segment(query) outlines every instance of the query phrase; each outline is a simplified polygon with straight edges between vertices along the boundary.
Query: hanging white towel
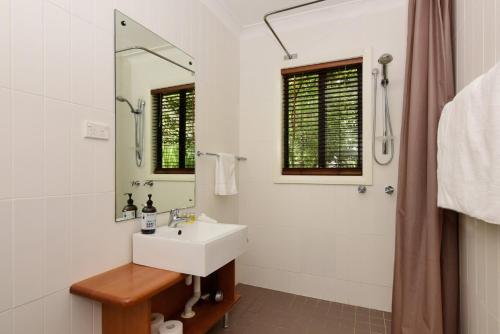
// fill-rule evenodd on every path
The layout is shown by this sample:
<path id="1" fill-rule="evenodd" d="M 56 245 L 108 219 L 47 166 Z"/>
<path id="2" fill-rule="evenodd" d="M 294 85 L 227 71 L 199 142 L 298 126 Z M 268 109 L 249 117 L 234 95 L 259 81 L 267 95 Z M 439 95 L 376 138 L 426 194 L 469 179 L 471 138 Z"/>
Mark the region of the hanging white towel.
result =
<path id="1" fill-rule="evenodd" d="M 235 169 L 236 165 L 236 158 L 234 155 L 223 153 L 218 153 L 216 160 L 215 190 L 215 195 L 232 195 L 237 194 L 236 179 Z"/>
<path id="2" fill-rule="evenodd" d="M 454 210 L 485 221 L 491 223 L 500 224 L 500 62 L 492 69 L 475 80 L 456 95 L 454 99 L 445 106 L 440 119 L 438 133 L 438 206 Z"/>

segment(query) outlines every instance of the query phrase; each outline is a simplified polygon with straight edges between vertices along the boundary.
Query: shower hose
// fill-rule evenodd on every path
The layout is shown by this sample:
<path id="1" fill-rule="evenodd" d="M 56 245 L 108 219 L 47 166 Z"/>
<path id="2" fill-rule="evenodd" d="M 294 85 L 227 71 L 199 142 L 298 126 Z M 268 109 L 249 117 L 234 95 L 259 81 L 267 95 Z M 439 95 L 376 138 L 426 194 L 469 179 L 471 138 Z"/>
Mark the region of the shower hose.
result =
<path id="1" fill-rule="evenodd" d="M 388 89 L 387 84 L 383 84 L 384 94 L 384 135 L 382 138 L 384 146 L 388 140 L 390 144 L 390 148 L 389 159 L 385 161 L 382 161 L 378 159 L 375 148 L 376 135 L 377 113 L 377 101 L 378 73 L 377 69 L 372 72 L 374 80 L 374 100 L 373 104 L 374 108 L 373 123 L 373 131 L 372 150 L 374 159 L 377 164 L 382 165 L 387 165 L 391 163 L 394 157 L 394 141 L 392 125 L 389 109 Z"/>

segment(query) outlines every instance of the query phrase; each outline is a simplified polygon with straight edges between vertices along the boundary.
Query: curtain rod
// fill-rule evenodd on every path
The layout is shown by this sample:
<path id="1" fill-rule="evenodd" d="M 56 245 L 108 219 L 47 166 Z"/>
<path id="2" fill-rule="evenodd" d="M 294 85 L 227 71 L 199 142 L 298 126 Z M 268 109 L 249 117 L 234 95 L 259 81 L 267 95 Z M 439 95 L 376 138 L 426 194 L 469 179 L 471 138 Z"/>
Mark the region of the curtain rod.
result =
<path id="1" fill-rule="evenodd" d="M 284 45 L 280 38 L 279 38 L 277 34 L 268 21 L 269 16 L 299 8 L 310 5 L 325 1 L 327 0 L 315 0 L 317 1 L 313 1 L 285 8 L 267 13 L 264 17 L 264 21 L 280 45 L 282 47 L 286 54 L 283 59 L 287 60 L 296 59 L 298 55 L 295 53 L 291 54 Z"/>
<path id="2" fill-rule="evenodd" d="M 132 47 L 116 50 L 115 53 L 118 53 L 131 50 L 142 50 L 149 53 L 154 55 L 162 59 L 182 68 L 192 73 L 193 74 L 195 74 L 195 71 L 178 63 L 155 52 L 144 47 L 140 46 L 132 46 Z"/>

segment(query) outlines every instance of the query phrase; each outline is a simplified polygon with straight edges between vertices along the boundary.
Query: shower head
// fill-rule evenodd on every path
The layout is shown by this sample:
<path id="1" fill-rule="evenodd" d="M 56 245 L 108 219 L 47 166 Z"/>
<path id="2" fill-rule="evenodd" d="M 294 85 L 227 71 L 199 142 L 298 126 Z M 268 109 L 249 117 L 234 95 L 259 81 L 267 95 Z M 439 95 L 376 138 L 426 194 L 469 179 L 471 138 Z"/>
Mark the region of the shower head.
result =
<path id="1" fill-rule="evenodd" d="M 128 100 L 121 96 L 117 96 L 116 99 L 117 100 L 120 102 L 128 102 Z"/>
<path id="2" fill-rule="evenodd" d="M 387 64 L 388 64 L 393 60 L 393 56 L 391 54 L 385 53 L 380 56 L 378 60 L 378 63 L 382 65 L 382 80 L 381 82 L 382 86 L 387 87 L 389 81 L 387 77 Z"/>
<path id="3" fill-rule="evenodd" d="M 379 64 L 385 65 L 390 63 L 393 59 L 393 56 L 391 54 L 385 53 L 380 56 L 378 60 Z"/>
<path id="4" fill-rule="evenodd" d="M 140 112 L 136 111 L 131 104 L 127 99 L 121 96 L 117 96 L 116 99 L 116 100 L 120 102 L 124 102 L 127 103 L 130 108 L 131 112 L 135 114 L 140 114 Z"/>

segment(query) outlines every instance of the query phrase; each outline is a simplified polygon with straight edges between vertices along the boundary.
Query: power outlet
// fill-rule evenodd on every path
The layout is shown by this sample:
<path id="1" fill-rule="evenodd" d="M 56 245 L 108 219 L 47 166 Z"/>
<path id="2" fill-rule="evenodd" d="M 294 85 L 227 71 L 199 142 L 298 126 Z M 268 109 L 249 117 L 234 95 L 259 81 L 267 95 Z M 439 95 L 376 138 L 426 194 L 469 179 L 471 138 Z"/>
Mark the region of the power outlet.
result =
<path id="1" fill-rule="evenodd" d="M 85 121 L 84 126 L 84 137 L 86 138 L 90 138 L 104 140 L 109 140 L 110 133 L 109 128 L 110 127 L 106 125 L 88 121 Z"/>

